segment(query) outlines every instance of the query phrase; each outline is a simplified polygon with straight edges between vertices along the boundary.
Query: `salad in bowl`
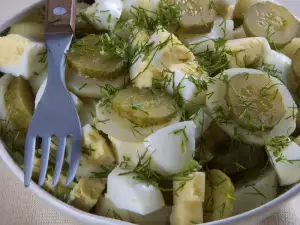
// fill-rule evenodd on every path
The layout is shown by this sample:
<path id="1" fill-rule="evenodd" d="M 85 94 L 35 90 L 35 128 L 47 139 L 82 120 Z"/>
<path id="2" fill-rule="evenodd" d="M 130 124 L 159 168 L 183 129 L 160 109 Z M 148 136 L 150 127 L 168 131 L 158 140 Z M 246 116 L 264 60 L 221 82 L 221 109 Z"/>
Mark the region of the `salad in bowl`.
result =
<path id="1" fill-rule="evenodd" d="M 298 114 L 300 73 L 300 40 L 297 36 L 300 29 L 300 22 L 287 8 L 274 1 L 245 0 L 97 0 L 91 3 L 77 2 L 76 31 L 70 48 L 66 54 L 66 84 L 80 117 L 83 134 L 82 158 L 74 182 L 69 186 L 65 186 L 72 138 L 68 136 L 63 172 L 56 187 L 52 186 L 57 141 L 56 137 L 52 137 L 50 158 L 46 181 L 42 188 L 56 199 L 87 213 L 135 224 L 163 224 L 180 225 L 199 224 L 217 221 L 241 214 L 272 201 L 300 182 L 300 135 Z M 48 75 L 46 49 L 44 38 L 44 7 L 39 7 L 2 32 L 0 39 L 0 137 L 7 152 L 19 167 L 23 169 L 24 143 L 29 123 L 45 89 Z M 38 180 L 41 160 L 41 145 L 37 141 L 34 161 L 33 180 Z M 53 23 L 61 22 L 57 18 Z"/>

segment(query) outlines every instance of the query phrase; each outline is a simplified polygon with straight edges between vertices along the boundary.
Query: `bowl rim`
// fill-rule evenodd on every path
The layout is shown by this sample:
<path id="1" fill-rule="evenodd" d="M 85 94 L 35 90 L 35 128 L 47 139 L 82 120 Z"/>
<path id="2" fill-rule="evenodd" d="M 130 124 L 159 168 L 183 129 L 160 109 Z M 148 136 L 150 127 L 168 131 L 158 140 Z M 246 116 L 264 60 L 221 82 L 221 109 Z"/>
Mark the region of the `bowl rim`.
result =
<path id="1" fill-rule="evenodd" d="M 55 209 L 57 211 L 62 212 L 66 215 L 71 216 L 73 219 L 78 218 L 78 220 L 83 221 L 96 222 L 100 224 L 107 225 L 133 225 L 130 223 L 93 214 L 85 212 L 69 205 L 53 196 L 37 185 L 36 183 L 32 182 L 29 188 L 32 192 L 38 196 L 42 200 L 48 203 L 48 205 Z M 300 194 L 300 184 L 296 185 L 288 191 L 269 202 L 256 208 L 251 210 L 222 220 L 206 223 L 206 225 L 229 225 L 248 220 L 250 218 L 256 218 L 261 216 L 267 212 L 273 211 L 283 204 Z M 23 172 L 20 167 L 16 164 L 5 148 L 3 141 L 2 141 L 0 137 L 0 160 L 2 159 L 4 163 L 13 173 L 22 182 L 24 182 L 24 176 Z M 11 16 L 2 22 L 0 24 L 0 33 L 6 29 L 12 24 L 16 22 L 20 19 L 26 15 L 31 11 L 43 5 L 43 0 L 38 0 L 37 2 L 30 5 L 14 15 Z"/>

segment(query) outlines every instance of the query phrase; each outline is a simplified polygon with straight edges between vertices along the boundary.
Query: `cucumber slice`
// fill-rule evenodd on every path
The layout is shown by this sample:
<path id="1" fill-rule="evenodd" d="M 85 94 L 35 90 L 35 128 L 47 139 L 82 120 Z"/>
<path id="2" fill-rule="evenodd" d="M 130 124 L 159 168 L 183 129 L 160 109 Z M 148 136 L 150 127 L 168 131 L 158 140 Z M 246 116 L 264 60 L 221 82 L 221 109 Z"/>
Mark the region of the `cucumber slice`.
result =
<path id="1" fill-rule="evenodd" d="M 184 1 L 180 0 L 175 0 L 171 1 L 171 2 L 179 5 L 181 9 L 182 15 L 180 21 L 180 25 L 179 32 L 194 34 L 201 34 L 208 33 L 212 30 L 213 23 L 216 17 L 216 12 L 214 8 L 214 1 L 210 0 L 188 0 Z"/>
<path id="2" fill-rule="evenodd" d="M 80 2 L 81 3 L 77 3 L 76 16 L 76 35 L 82 36 L 83 35 L 93 33 L 97 33 L 97 30 L 89 23 L 85 20 L 83 18 L 81 14 L 84 12 L 86 8 L 90 7 L 90 5 L 86 3 Z"/>
<path id="3" fill-rule="evenodd" d="M 235 76 L 230 79 L 228 86 L 228 91 L 227 96 L 229 104 L 232 106 L 232 113 L 235 120 L 241 127 L 248 128 L 250 127 L 255 129 L 262 130 L 272 128 L 279 123 L 279 122 L 284 116 L 286 112 L 282 97 L 278 92 L 277 84 L 272 81 L 269 76 L 266 76 L 258 74 L 245 74 L 243 75 Z"/>
<path id="4" fill-rule="evenodd" d="M 18 34 L 24 37 L 32 39 L 39 41 L 43 41 L 44 39 L 44 24 L 39 22 L 21 22 L 12 25 L 8 34 Z"/>
<path id="5" fill-rule="evenodd" d="M 298 77 L 300 77 L 300 47 L 293 56 L 292 61 L 292 67 L 294 74 Z"/>
<path id="6" fill-rule="evenodd" d="M 281 52 L 287 56 L 292 59 L 297 50 L 300 48 L 300 38 L 294 38 L 291 43 L 290 43 L 284 47 L 284 48 Z"/>
<path id="7" fill-rule="evenodd" d="M 119 44 L 118 40 L 114 40 L 106 34 L 102 35 L 96 35 L 92 34 L 83 38 L 74 44 L 73 44 L 71 48 L 67 54 L 67 59 L 70 67 L 76 71 L 82 74 L 91 77 L 100 78 L 114 78 L 119 76 L 123 74 L 125 64 L 123 58 L 117 55 L 121 51 L 126 49 L 120 49 L 118 45 Z"/>
<path id="8" fill-rule="evenodd" d="M 147 89 L 141 89 L 130 87 L 118 92 L 112 101 L 112 109 L 116 112 L 118 112 L 120 116 L 127 119 L 137 125 L 141 127 L 146 127 L 163 124 L 168 122 L 176 116 L 177 107 L 172 98 L 164 92 L 155 92 L 151 90 Z"/>
<path id="9" fill-rule="evenodd" d="M 12 123 L 18 130 L 26 132 L 31 120 L 33 115 L 34 103 L 34 99 L 32 91 L 30 86 L 28 82 L 21 77 L 17 77 L 11 81 L 5 94 L 5 106 L 7 110 L 7 116 L 11 121 Z"/>
<path id="10" fill-rule="evenodd" d="M 299 30 L 299 22 L 290 11 L 286 8 L 277 4 L 270 2 L 261 2 L 254 5 L 245 12 L 244 19 L 244 27 L 245 31 L 248 36 L 259 37 L 267 37 L 271 44 L 275 46 L 281 46 L 285 45 L 293 40 L 296 36 Z"/>
<path id="11" fill-rule="evenodd" d="M 222 172 L 218 170 L 211 170 L 206 173 L 206 177 L 204 211 L 204 222 L 214 221 L 218 220 L 232 216 L 234 203 L 235 189 L 230 179 L 227 175 Z"/>

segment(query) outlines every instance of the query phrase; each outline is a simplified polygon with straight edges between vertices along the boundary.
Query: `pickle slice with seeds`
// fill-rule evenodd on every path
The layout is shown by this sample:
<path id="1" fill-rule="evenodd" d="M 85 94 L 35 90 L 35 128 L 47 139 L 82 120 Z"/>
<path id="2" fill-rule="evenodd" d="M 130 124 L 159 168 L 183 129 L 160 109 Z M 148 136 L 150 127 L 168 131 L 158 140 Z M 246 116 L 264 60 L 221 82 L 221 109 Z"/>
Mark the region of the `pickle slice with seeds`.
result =
<path id="1" fill-rule="evenodd" d="M 34 99 L 32 91 L 29 83 L 20 76 L 20 77 L 15 78 L 11 81 L 5 94 L 5 106 L 7 110 L 7 116 L 16 129 L 25 132 L 27 131 L 29 125 L 33 115 L 34 105 Z"/>
<path id="2" fill-rule="evenodd" d="M 300 48 L 299 48 L 294 55 L 292 59 L 292 68 L 295 75 L 299 78 L 300 78 Z"/>
<path id="3" fill-rule="evenodd" d="M 277 4 L 270 2 L 261 2 L 257 3 L 247 10 L 244 16 L 244 28 L 247 36 L 260 37 L 265 37 L 272 43 L 269 43 L 277 47 L 280 47 L 292 41 L 296 36 L 299 30 L 299 22 L 290 11 L 286 8 Z"/>
<path id="4" fill-rule="evenodd" d="M 124 60 L 122 57 L 116 55 L 118 50 L 123 51 L 118 46 L 118 40 L 116 42 L 112 39 L 106 34 L 102 35 L 96 35 L 92 34 L 83 38 L 74 44 L 73 44 L 71 48 L 67 54 L 67 59 L 70 67 L 75 70 L 75 71 L 87 76 L 97 78 L 114 78 L 119 76 L 123 74 L 125 65 Z"/>
<path id="5" fill-rule="evenodd" d="M 231 105 L 232 109 L 232 113 L 235 121 L 241 126 L 247 129 L 255 129 L 264 130 L 269 128 L 273 128 L 282 119 L 286 112 L 286 111 L 281 94 L 278 91 L 278 86 L 283 84 L 276 84 L 269 76 L 260 74 L 241 74 L 231 78 L 228 83 L 227 102 Z"/>
<path id="6" fill-rule="evenodd" d="M 194 34 L 199 34 L 208 33 L 212 30 L 213 23 L 216 17 L 216 12 L 214 8 L 214 0 L 172 0 L 171 3 L 174 3 L 179 5 L 182 13 L 180 21 L 180 25 L 179 32 Z"/>
<path id="7" fill-rule="evenodd" d="M 218 220 L 232 216 L 233 209 L 234 203 L 235 189 L 229 177 L 224 173 L 219 170 L 210 170 L 206 172 L 205 191 L 205 199 L 203 207 L 204 209 L 204 222 L 208 222 Z"/>
<path id="8" fill-rule="evenodd" d="M 127 119 L 131 121 L 135 124 L 141 127 L 146 127 L 163 124 L 168 122 L 175 117 L 177 108 L 171 96 L 164 92 L 160 91 L 153 91 L 149 89 L 141 89 L 130 87 L 129 88 L 121 90 L 118 92 L 112 101 L 112 109 L 116 112 L 118 112 L 120 116 Z"/>

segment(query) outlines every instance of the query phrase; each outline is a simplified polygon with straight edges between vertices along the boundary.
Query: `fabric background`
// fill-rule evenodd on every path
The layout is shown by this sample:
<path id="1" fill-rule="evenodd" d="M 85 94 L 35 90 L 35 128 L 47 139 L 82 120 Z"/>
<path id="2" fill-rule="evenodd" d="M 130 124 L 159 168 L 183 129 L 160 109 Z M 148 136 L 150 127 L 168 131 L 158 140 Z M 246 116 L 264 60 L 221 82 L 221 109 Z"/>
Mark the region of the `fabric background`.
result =
<path id="1" fill-rule="evenodd" d="M 24 188 L 22 183 L 11 173 L 0 159 L 0 225 L 74 225 L 75 223 L 68 220 L 54 210 L 50 209 L 42 203 L 40 201 L 37 196 L 36 196 Z M 300 196 L 284 207 L 280 211 L 264 221 L 258 224 L 251 223 L 246 225 L 300 225 Z M 25 7 L 39 0 L 0 0 L 0 23 L 11 17 Z M 277 0 L 284 3 L 296 14 L 297 12 L 300 19 L 300 7 L 299 0 Z"/>

